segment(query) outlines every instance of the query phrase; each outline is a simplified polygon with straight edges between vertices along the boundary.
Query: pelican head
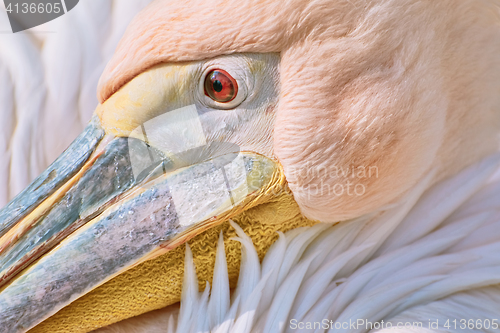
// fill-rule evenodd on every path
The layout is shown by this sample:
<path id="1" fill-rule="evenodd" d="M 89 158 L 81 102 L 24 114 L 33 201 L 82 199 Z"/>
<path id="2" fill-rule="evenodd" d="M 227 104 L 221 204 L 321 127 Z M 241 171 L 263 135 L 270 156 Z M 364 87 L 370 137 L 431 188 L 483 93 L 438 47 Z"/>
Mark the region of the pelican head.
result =
<path id="1" fill-rule="evenodd" d="M 437 182 L 498 149 L 500 98 L 500 50 L 499 7 L 496 1 L 481 1 L 347 0 L 281 1 L 201 0 L 175 1 L 161 0 L 153 2 L 134 19 L 101 77 L 98 89 L 99 104 L 89 125 L 73 144 L 33 183 L 0 212 L 0 297 L 2 326 L 10 332 L 26 330 L 93 289 L 131 267 L 174 248 L 203 231 L 279 194 L 288 185 L 303 215 L 311 220 L 334 223 L 373 213 L 395 203 L 421 179 L 432 171 Z"/>

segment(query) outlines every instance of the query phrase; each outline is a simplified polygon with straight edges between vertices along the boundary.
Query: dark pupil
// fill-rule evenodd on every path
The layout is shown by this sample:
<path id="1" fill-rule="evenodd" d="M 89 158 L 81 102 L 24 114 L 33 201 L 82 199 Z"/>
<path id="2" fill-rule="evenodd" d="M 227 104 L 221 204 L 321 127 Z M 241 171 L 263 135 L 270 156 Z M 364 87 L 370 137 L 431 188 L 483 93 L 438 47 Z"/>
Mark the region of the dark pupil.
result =
<path id="1" fill-rule="evenodd" d="M 223 87 L 222 83 L 218 80 L 214 80 L 216 81 L 213 81 L 213 87 L 214 91 L 219 92 L 221 92 L 223 88 Z"/>

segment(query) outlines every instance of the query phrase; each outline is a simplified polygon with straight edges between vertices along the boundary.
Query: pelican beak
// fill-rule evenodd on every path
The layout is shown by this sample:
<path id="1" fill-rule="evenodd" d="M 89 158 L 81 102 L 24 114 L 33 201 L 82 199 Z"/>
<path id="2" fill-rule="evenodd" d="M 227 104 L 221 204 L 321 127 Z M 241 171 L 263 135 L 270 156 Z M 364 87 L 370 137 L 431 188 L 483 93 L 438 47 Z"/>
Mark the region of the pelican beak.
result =
<path id="1" fill-rule="evenodd" d="M 159 75 L 164 79 L 170 68 L 150 72 L 132 81 L 99 106 L 90 124 L 63 154 L 35 181 L 0 212 L 0 321 L 3 332 L 23 332 L 33 327 L 73 301 L 135 265 L 163 254 L 202 232 L 255 205 L 282 181 L 282 172 L 274 161 L 258 154 L 240 151 L 235 144 L 205 138 L 205 124 L 199 120 L 196 105 L 190 104 L 179 107 L 179 101 L 173 101 L 164 84 L 160 89 L 150 75 Z M 153 95 L 149 102 L 145 102 L 145 94 Z M 171 94 L 179 95 L 179 88 Z M 164 103 L 170 99 L 170 107 Z M 155 88 L 163 92 L 154 93 Z"/>

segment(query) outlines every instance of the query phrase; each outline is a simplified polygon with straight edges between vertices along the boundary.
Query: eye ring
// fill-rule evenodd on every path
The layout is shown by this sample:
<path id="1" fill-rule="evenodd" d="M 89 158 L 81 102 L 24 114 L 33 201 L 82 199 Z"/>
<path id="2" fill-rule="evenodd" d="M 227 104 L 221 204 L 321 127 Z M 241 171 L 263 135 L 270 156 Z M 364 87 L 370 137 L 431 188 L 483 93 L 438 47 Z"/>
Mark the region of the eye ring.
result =
<path id="1" fill-rule="evenodd" d="M 214 101 L 220 103 L 226 103 L 230 102 L 234 100 L 238 94 L 238 83 L 230 74 L 225 71 L 221 69 L 211 69 L 206 75 L 204 81 L 204 94 Z"/>
<path id="2" fill-rule="evenodd" d="M 248 81 L 248 75 L 246 70 L 240 66 L 234 66 L 234 64 L 224 64 L 209 62 L 201 69 L 201 74 L 198 78 L 198 91 L 197 96 L 202 105 L 210 109 L 227 110 L 235 109 L 237 107 L 247 99 L 249 82 Z M 219 101 L 224 99 L 213 99 L 207 92 L 205 88 L 205 81 L 209 78 L 213 71 L 217 71 L 225 75 L 231 82 L 235 88 L 234 95 L 232 98 L 225 102 Z"/>

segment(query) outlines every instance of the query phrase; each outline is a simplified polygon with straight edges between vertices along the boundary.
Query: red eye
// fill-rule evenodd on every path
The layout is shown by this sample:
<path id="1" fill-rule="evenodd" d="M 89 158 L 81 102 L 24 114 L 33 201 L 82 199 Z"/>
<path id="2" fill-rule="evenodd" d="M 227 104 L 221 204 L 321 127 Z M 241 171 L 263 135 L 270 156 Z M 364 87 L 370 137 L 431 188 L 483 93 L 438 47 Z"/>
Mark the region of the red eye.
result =
<path id="1" fill-rule="evenodd" d="M 238 86 L 236 80 L 230 75 L 225 71 L 220 69 L 216 69 L 209 72 L 206 77 L 204 84 L 205 94 L 215 101 L 223 103 L 229 102 L 233 100 L 236 96 L 238 91 Z"/>

